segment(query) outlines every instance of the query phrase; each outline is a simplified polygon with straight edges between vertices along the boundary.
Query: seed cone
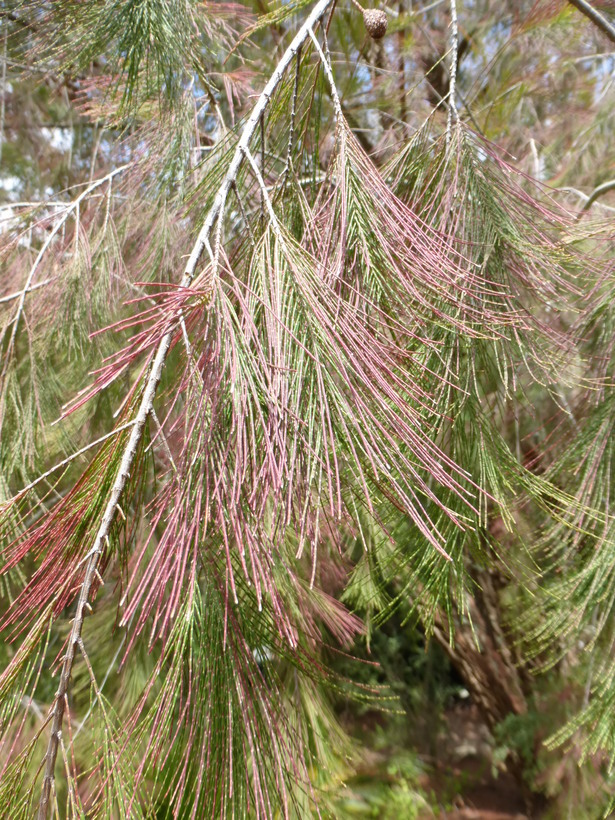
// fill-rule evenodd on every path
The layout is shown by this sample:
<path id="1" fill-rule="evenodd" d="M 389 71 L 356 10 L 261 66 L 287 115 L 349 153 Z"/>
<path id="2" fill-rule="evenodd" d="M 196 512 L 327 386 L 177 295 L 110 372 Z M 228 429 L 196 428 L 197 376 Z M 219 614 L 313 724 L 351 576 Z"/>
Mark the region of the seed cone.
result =
<path id="1" fill-rule="evenodd" d="M 365 27 L 370 37 L 376 40 L 381 39 L 386 34 L 388 21 L 386 13 L 384 11 L 375 9 L 364 9 L 363 14 Z"/>

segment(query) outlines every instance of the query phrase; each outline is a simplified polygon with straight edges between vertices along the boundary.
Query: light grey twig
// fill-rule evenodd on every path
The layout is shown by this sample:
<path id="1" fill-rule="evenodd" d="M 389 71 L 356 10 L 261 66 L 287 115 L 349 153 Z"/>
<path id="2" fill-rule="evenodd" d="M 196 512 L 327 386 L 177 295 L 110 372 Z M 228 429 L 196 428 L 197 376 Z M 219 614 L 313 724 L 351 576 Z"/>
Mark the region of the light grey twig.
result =
<path id="1" fill-rule="evenodd" d="M 30 286 L 25 292 L 28 293 L 38 289 L 44 286 L 53 282 L 57 281 L 58 277 L 52 277 L 36 283 Z M 0 298 L 0 304 L 9 302 L 22 297 L 24 291 L 20 290 L 12 293 Z"/>
<path id="2" fill-rule="evenodd" d="M 130 421 L 115 428 L 110 432 L 104 435 L 80 449 L 63 460 L 57 463 L 51 468 L 39 476 L 32 482 L 20 490 L 10 501 L 11 501 L 21 496 L 58 470 L 69 464 L 78 457 L 113 436 L 132 426 L 134 422 Z"/>
<path id="3" fill-rule="evenodd" d="M 450 0 L 450 6 L 451 20 L 450 27 L 451 31 L 450 40 L 451 44 L 450 51 L 450 82 L 447 102 L 448 102 L 446 141 L 447 146 L 451 144 L 453 119 L 457 123 L 459 119 L 456 103 L 456 89 L 458 54 L 458 25 L 456 0 Z"/>

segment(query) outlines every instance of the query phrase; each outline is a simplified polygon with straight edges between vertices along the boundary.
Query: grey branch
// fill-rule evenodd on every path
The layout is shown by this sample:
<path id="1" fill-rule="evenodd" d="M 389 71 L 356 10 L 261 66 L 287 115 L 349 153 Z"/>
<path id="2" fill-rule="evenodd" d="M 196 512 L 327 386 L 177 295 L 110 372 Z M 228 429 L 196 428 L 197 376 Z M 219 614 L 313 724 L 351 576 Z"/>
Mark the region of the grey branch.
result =
<path id="1" fill-rule="evenodd" d="M 52 710 L 51 732 L 45 757 L 44 775 L 38 813 L 39 820 L 46 820 L 54 779 L 54 772 L 60 741 L 68 689 L 76 652 L 80 643 L 84 618 L 92 586 L 96 578 L 100 578 L 98 564 L 115 515 L 120 497 L 126 485 L 148 418 L 151 413 L 156 392 L 161 378 L 164 365 L 172 340 L 173 330 L 169 329 L 159 343 L 144 389 L 140 405 L 92 548 L 87 554 L 85 572 L 78 599 L 76 611 L 61 672 L 59 685 Z M 245 158 L 249 153 L 249 144 L 274 92 L 303 43 L 310 37 L 310 32 L 335 0 L 319 0 L 288 47 L 258 99 L 241 135 L 226 175 L 202 227 L 187 263 L 181 283 L 182 288 L 191 287 L 198 263 L 205 248 L 213 261 L 210 241 L 211 233 L 217 219 L 222 220 L 227 197 Z"/>
<path id="2" fill-rule="evenodd" d="M 597 10 L 586 0 L 568 0 L 570 3 L 589 19 L 599 28 L 603 31 L 612 42 L 615 42 L 615 25 L 609 21 L 606 17 Z"/>
<path id="3" fill-rule="evenodd" d="M 456 105 L 456 88 L 459 53 L 458 30 L 458 24 L 456 0 L 450 0 L 450 14 L 451 18 L 450 27 L 450 80 L 448 98 L 448 111 L 447 116 L 446 139 L 447 146 L 450 146 L 451 141 L 453 121 L 458 123 L 459 117 Z"/>

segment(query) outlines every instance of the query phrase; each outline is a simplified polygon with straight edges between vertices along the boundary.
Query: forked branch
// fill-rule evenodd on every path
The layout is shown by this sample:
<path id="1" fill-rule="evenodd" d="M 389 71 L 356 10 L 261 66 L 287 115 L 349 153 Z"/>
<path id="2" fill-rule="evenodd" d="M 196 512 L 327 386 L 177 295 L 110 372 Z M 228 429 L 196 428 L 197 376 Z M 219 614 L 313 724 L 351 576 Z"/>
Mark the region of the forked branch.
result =
<path id="1" fill-rule="evenodd" d="M 60 742 L 68 689 L 76 653 L 80 643 L 85 612 L 89 605 L 90 590 L 98 572 L 98 566 L 104 545 L 117 512 L 120 498 L 128 480 L 148 418 L 152 411 L 154 400 L 174 331 L 170 326 L 158 345 L 144 389 L 141 400 L 93 546 L 85 557 L 86 566 L 66 653 L 63 660 L 59 683 L 52 711 L 51 733 L 45 757 L 44 775 L 38 813 L 39 820 L 45 820 L 48 812 L 54 779 L 54 770 Z M 236 179 L 243 161 L 249 154 L 249 145 L 274 92 L 305 41 L 310 37 L 313 28 L 335 0 L 319 0 L 288 47 L 258 99 L 242 133 L 225 177 L 202 227 L 188 260 L 180 287 L 189 288 L 193 282 L 199 261 L 206 248 L 213 264 L 213 277 L 217 275 L 217 255 L 212 250 L 210 239 L 216 220 L 222 221 L 228 194 Z"/>
<path id="2" fill-rule="evenodd" d="M 130 162 L 115 169 L 103 177 L 92 182 L 86 188 L 73 202 L 68 205 L 61 216 L 51 230 L 32 265 L 23 288 L 18 294 L 19 300 L 15 315 L 12 321 L 13 326 L 8 346 L 8 353 L 12 350 L 22 315 L 27 294 L 34 289 L 33 280 L 39 266 L 55 237 L 60 231 L 74 212 L 79 210 L 81 204 L 93 191 L 130 167 Z M 10 298 L 14 297 L 12 293 Z"/>

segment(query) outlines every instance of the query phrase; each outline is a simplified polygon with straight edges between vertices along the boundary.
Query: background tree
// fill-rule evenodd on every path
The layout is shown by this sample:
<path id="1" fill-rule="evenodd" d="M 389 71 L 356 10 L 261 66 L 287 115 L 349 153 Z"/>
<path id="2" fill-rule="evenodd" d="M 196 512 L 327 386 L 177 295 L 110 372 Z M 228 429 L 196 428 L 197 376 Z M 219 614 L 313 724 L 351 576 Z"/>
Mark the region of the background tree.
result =
<path id="1" fill-rule="evenodd" d="M 391 617 L 401 631 L 410 618 L 443 645 L 521 779 L 542 740 L 573 743 L 592 778 L 592 801 L 580 788 L 571 799 L 590 813 L 608 805 L 608 781 L 598 770 L 613 754 L 613 528 L 611 498 L 613 204 L 613 2 L 403 2 L 386 10 L 386 37 L 379 17 L 326 0 L 271 5 L 66 1 L 2 3 L 1 145 L 3 162 L 0 413 L 3 674 L 0 678 L 0 805 L 5 816 L 156 816 L 305 816 L 328 803 L 329 785 L 346 766 L 349 748 L 330 705 L 336 697 L 378 698 L 380 682 L 339 660 Z M 562 688 L 536 686 L 530 673 L 556 664 Z M 541 709 L 554 721 L 517 743 Z"/>

